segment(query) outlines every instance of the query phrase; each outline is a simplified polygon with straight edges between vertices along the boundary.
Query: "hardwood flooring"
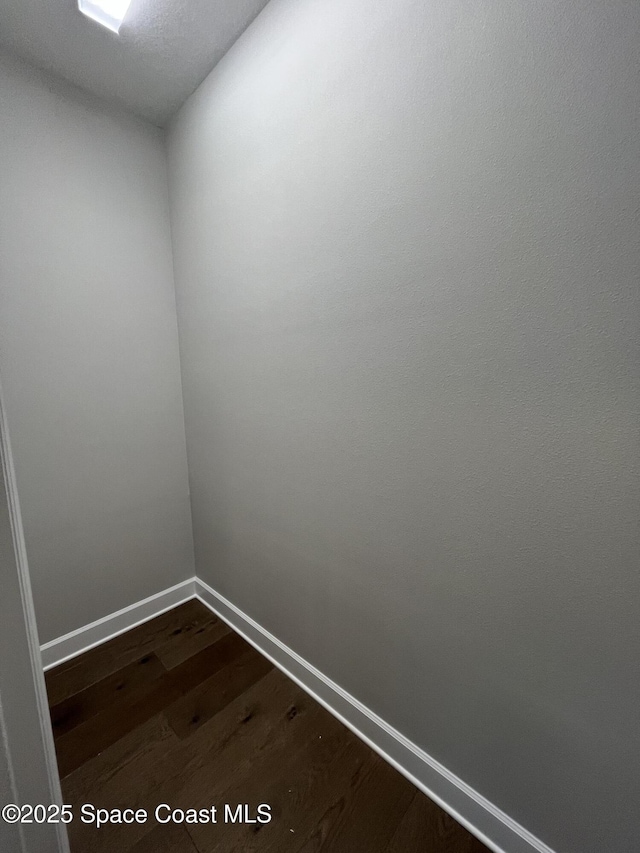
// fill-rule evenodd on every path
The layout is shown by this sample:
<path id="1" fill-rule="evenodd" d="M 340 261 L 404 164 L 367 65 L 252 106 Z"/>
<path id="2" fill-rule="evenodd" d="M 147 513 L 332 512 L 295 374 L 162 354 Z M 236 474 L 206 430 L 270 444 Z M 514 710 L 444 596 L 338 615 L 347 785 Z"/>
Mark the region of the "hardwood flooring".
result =
<path id="1" fill-rule="evenodd" d="M 194 599 L 46 673 L 46 679 L 64 798 L 73 807 L 74 819 L 69 826 L 72 853 L 382 853 L 487 853 L 487 849 L 200 603 Z M 131 823 L 110 822 L 100 827 L 80 819 L 83 804 L 110 811 L 117 820 L 123 809 L 145 810 L 149 818 Z M 217 810 L 215 822 L 157 822 L 154 809 L 162 803 L 173 809 Z M 271 822 L 256 822 L 260 803 L 270 806 Z M 230 822 L 239 803 L 250 822 Z"/>

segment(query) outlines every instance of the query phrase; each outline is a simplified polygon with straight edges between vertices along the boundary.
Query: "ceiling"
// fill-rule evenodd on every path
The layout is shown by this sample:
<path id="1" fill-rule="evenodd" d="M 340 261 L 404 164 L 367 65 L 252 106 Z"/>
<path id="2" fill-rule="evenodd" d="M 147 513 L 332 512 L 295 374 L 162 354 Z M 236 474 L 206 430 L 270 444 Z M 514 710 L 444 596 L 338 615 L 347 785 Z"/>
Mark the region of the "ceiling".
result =
<path id="1" fill-rule="evenodd" d="M 79 13 L 75 0 L 0 0 L 0 47 L 101 97 L 118 103 L 162 127 L 194 90 L 269 0 L 133 0 L 118 36 Z"/>

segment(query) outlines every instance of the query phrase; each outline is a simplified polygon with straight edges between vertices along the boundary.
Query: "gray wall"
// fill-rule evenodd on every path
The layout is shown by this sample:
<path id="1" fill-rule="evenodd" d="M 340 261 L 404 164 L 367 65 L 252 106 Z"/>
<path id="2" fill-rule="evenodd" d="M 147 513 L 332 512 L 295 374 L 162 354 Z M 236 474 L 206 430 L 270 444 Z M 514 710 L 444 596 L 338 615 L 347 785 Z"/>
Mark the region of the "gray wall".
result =
<path id="1" fill-rule="evenodd" d="M 44 643 L 182 580 L 193 573 L 193 561 L 163 138 L 159 130 L 119 113 L 4 56 L 0 63 L 0 361 L 13 443 L 40 637 Z"/>
<path id="2" fill-rule="evenodd" d="M 209 583 L 558 851 L 569 853 L 625 853 L 638 847 L 639 554 L 639 371 L 640 7 L 636 2 L 583 3 L 422 0 L 273 0 L 180 112 L 170 134 L 170 185 L 197 573 Z"/>

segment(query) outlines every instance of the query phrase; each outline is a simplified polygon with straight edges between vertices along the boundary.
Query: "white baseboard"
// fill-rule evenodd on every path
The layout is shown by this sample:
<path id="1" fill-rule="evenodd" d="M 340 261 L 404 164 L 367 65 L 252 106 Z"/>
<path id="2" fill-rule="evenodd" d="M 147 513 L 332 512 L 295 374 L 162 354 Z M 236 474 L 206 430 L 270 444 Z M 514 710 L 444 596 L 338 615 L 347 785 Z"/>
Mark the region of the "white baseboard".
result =
<path id="1" fill-rule="evenodd" d="M 267 631 L 233 604 L 202 581 L 195 578 L 195 594 L 205 605 L 234 629 L 365 742 L 495 853 L 554 853 L 554 851 L 503 812 L 322 673 Z"/>
<path id="2" fill-rule="evenodd" d="M 54 640 L 44 644 L 40 648 L 43 667 L 45 671 L 83 653 L 88 650 L 165 612 L 190 599 L 195 597 L 195 578 L 191 578 L 176 585 Z"/>

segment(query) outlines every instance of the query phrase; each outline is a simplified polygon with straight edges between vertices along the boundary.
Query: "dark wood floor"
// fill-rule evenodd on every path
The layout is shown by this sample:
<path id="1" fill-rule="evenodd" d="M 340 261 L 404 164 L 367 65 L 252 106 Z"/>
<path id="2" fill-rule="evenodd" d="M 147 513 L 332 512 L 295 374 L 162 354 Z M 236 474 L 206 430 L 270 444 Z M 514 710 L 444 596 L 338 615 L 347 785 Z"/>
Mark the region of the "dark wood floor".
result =
<path id="1" fill-rule="evenodd" d="M 65 802 L 74 806 L 74 819 L 69 828 L 73 853 L 268 853 L 487 853 L 487 849 L 195 599 L 48 672 L 46 678 Z M 146 809 L 150 818 L 143 824 L 109 824 L 98 829 L 79 820 L 82 803 L 106 809 Z M 154 808 L 162 803 L 185 810 L 218 806 L 217 824 L 157 824 Z M 224 805 L 248 804 L 248 817 L 255 818 L 260 803 L 271 805 L 271 823 L 225 824 Z"/>

